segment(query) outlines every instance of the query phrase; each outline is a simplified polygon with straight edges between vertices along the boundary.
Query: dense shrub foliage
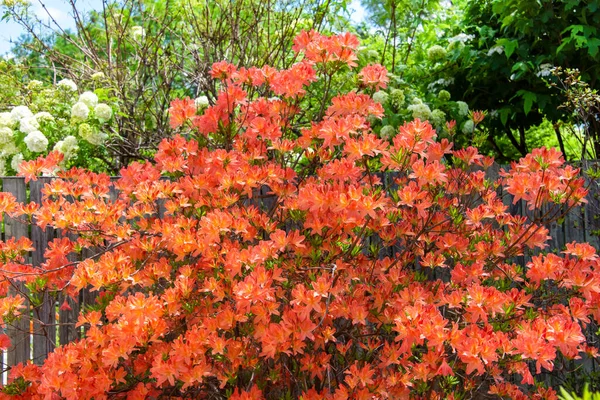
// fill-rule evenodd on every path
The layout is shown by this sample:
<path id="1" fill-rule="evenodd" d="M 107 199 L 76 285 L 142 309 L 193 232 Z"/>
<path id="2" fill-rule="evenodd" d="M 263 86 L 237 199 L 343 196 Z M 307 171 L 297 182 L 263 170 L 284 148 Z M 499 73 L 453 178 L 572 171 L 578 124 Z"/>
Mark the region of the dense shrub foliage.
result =
<path id="1" fill-rule="evenodd" d="M 26 294 L 7 295 L 12 283 L 24 280 L 32 291 L 62 291 L 73 297 L 88 286 L 100 293 L 97 306 L 81 316 L 78 325 L 88 327 L 86 338 L 57 348 L 42 366 L 24 365 L 13 368 L 5 397 L 89 399 L 118 398 L 347 399 L 398 398 L 475 398 L 486 395 L 516 398 L 557 398 L 554 390 L 536 381 L 536 375 L 553 369 L 558 359 L 595 356 L 595 349 L 588 345 L 581 329 L 599 318 L 600 282 L 598 256 L 589 244 L 571 243 L 560 253 L 545 252 L 548 231 L 543 224 L 560 217 L 565 210 L 584 201 L 584 181 L 556 150 L 536 149 L 492 181 L 486 171 L 494 161 L 471 148 L 456 149 L 446 140 L 438 141 L 431 125 L 416 118 L 383 140 L 372 132 L 369 120 L 382 117 L 383 107 L 371 95 L 387 86 L 387 71 L 376 63 L 353 73 L 358 89 L 329 98 L 331 77 L 353 70 L 358 42 L 351 34 L 327 37 L 304 31 L 294 42 L 299 61 L 287 69 L 239 68 L 223 61 L 212 66 L 211 74 L 221 87 L 216 102 L 200 113 L 191 98 L 172 102 L 169 123 L 182 134 L 162 142 L 153 163 L 134 163 L 120 171 L 118 201 L 108 200 L 110 178 L 82 170 L 63 171 L 46 189 L 43 206 L 21 205 L 10 194 L 1 194 L 0 211 L 14 217 L 35 218 L 38 224 L 78 233 L 77 240 L 55 239 L 46 253 L 46 262 L 36 269 L 24 261 L 31 244 L 27 239 L 2 243 L 1 313 L 5 324 L 17 319 Z M 62 157 L 54 152 L 49 157 L 21 164 L 21 171 L 28 179 L 53 169 Z M 498 192 L 499 188 L 528 204 L 532 217 L 511 216 Z M 67 255 L 97 248 L 97 256 L 70 264 Z M 512 263 L 512 257 L 538 251 L 524 270 Z M 315 98 L 312 88 L 325 82 L 325 89 Z M 164 203 L 164 215 L 159 219 L 157 202 Z M 317 111 L 305 122 L 308 109 Z"/>

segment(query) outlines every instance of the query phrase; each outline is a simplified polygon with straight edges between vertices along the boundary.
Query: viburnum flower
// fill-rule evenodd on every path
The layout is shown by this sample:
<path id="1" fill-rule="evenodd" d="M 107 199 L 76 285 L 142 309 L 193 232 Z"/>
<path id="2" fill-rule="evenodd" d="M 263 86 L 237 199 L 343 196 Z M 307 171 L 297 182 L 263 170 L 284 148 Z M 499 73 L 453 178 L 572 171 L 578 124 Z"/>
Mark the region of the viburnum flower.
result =
<path id="1" fill-rule="evenodd" d="M 78 101 L 83 103 L 86 105 L 90 108 L 94 108 L 98 103 L 98 96 L 94 93 L 90 91 L 86 91 L 79 96 L 79 100 Z"/>
<path id="2" fill-rule="evenodd" d="M 0 157 L 6 158 L 11 156 L 12 155 L 17 153 L 20 151 L 19 149 L 13 141 L 9 141 L 8 143 L 3 143 L 5 144 L 0 145 Z"/>
<path id="3" fill-rule="evenodd" d="M 473 132 L 474 130 L 474 123 L 472 120 L 469 120 L 465 121 L 462 127 L 462 132 L 466 134 L 469 134 Z"/>
<path id="4" fill-rule="evenodd" d="M 81 138 L 92 144 L 97 145 L 102 145 L 108 136 L 108 135 L 99 131 L 95 128 L 86 123 L 84 123 L 79 126 L 78 132 Z"/>
<path id="5" fill-rule="evenodd" d="M 441 89 L 438 94 L 438 99 L 441 101 L 445 102 L 450 100 L 451 96 L 450 92 L 447 92 L 449 91 Z"/>
<path id="6" fill-rule="evenodd" d="M 99 104 L 94 107 L 94 113 L 97 120 L 102 123 L 108 122 L 112 117 L 112 109 L 109 105 L 102 103 Z"/>
<path id="7" fill-rule="evenodd" d="M 391 90 L 390 95 L 390 100 L 395 109 L 398 110 L 404 105 L 405 101 L 405 95 L 404 93 L 401 89 L 395 88 Z"/>
<path id="8" fill-rule="evenodd" d="M 446 115 L 442 110 L 436 109 L 432 111 L 431 116 L 431 121 L 435 127 L 439 129 L 441 127 L 445 124 L 446 120 Z"/>
<path id="9" fill-rule="evenodd" d="M 430 47 L 427 51 L 427 56 L 431 61 L 435 62 L 443 60 L 446 56 L 447 52 L 445 48 L 439 45 L 435 45 Z"/>
<path id="10" fill-rule="evenodd" d="M 389 79 L 387 75 L 387 69 L 383 66 L 379 64 L 372 64 L 364 67 L 358 75 L 363 85 L 364 85 L 375 90 L 386 87 Z"/>
<path id="11" fill-rule="evenodd" d="M 469 109 L 468 104 L 462 101 L 457 101 L 456 103 L 458 107 L 458 112 L 460 116 L 467 116 L 469 111 Z"/>
<path id="12" fill-rule="evenodd" d="M 57 87 L 65 89 L 70 91 L 75 92 L 77 91 L 77 86 L 75 82 L 69 79 L 63 79 L 57 83 Z"/>
<path id="13" fill-rule="evenodd" d="M 389 97 L 388 93 L 387 93 L 383 91 L 378 91 L 373 94 L 373 100 L 378 103 L 383 104 L 387 103 Z"/>
<path id="14" fill-rule="evenodd" d="M 31 117 L 34 115 L 33 114 L 30 109 L 26 106 L 15 106 L 11 111 L 11 119 L 13 123 L 18 123 L 22 119 L 27 117 Z"/>
<path id="15" fill-rule="evenodd" d="M 198 111 L 199 110 L 200 111 L 206 109 L 210 104 L 209 105 L 209 100 L 207 96 L 200 96 L 194 100 L 194 103 Z"/>
<path id="16" fill-rule="evenodd" d="M 12 142 L 13 138 L 14 132 L 11 128 L 7 127 L 0 127 L 0 144 L 5 144 L 11 142 Z"/>
<path id="17" fill-rule="evenodd" d="M 48 112 L 44 111 L 43 111 L 35 114 L 34 116 L 38 122 L 48 121 L 52 121 L 54 120 L 54 116 Z"/>
<path id="18" fill-rule="evenodd" d="M 27 134 L 34 131 L 39 129 L 40 127 L 39 123 L 35 116 L 31 116 L 31 117 L 22 118 L 20 122 L 19 129 L 23 133 Z"/>
<path id="19" fill-rule="evenodd" d="M 58 151 L 64 155 L 64 159 L 67 160 L 75 156 L 79 149 L 77 139 L 73 136 L 70 135 L 59 141 L 55 145 L 53 150 Z"/>
<path id="20" fill-rule="evenodd" d="M 19 170 L 18 168 L 22 161 L 23 162 L 24 161 L 24 157 L 23 154 L 19 153 L 13 156 L 11 160 L 11 167 L 13 170 L 18 172 Z"/>
<path id="21" fill-rule="evenodd" d="M 0 115 L 0 127 L 6 127 L 13 126 L 14 124 L 14 122 L 11 116 L 11 113 L 9 112 L 1 112 Z"/>
<path id="22" fill-rule="evenodd" d="M 414 119 L 426 120 L 430 120 L 432 118 L 432 114 L 430 109 L 428 105 L 423 103 L 420 103 L 416 104 L 412 104 L 408 106 L 408 110 L 412 112 L 412 115 Z"/>
<path id="23" fill-rule="evenodd" d="M 72 106 L 71 111 L 71 118 L 76 121 L 83 121 L 87 120 L 88 117 L 90 112 L 89 108 L 85 103 L 81 102 L 77 102 Z"/>
<path id="24" fill-rule="evenodd" d="M 380 133 L 380 137 L 383 139 L 390 139 L 396 132 L 397 131 L 393 126 L 389 125 L 386 125 L 382 127 Z"/>
<path id="25" fill-rule="evenodd" d="M 41 132 L 36 130 L 31 132 L 24 138 L 24 142 L 29 150 L 33 152 L 42 152 L 46 150 L 48 145 L 48 140 L 45 135 Z"/>

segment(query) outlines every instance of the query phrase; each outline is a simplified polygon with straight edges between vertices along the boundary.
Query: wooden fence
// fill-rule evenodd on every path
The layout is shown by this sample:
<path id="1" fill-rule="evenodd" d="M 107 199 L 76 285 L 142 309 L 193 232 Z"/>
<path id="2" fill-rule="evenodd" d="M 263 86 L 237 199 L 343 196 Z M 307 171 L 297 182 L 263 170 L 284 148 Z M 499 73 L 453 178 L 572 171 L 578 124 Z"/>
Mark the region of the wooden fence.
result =
<path id="1" fill-rule="evenodd" d="M 28 304 L 23 316 L 14 327 L 6 327 L 6 333 L 11 337 L 12 347 L 4 353 L 3 369 L 5 373 L 13 365 L 29 360 L 41 365 L 48 355 L 57 346 L 78 339 L 84 335 L 84 330 L 74 327 L 81 309 L 95 302 L 93 293 L 83 291 L 77 301 L 59 296 L 54 298 L 47 293 L 38 301 L 39 307 L 32 307 Z M 600 245 L 600 190 L 597 182 L 591 182 L 588 203 L 584 206 L 575 208 L 568 214 L 562 224 L 555 223 L 548 227 L 551 234 L 550 248 L 561 249 L 571 241 L 588 242 L 598 249 Z M 30 237 L 36 250 L 30 253 L 30 261 L 36 267 L 44 262 L 44 252 L 49 242 L 56 238 L 61 237 L 63 233 L 52 228 L 41 229 L 37 226 L 24 224 L 5 216 L 1 239 L 5 241 L 11 238 Z M 23 178 L 15 177 L 1 177 L 2 191 L 12 193 L 19 202 L 31 202 L 41 203 L 43 186 L 51 178 L 43 178 L 26 184 Z M 514 215 L 527 215 L 528 211 L 522 202 L 512 203 L 510 196 L 504 196 L 505 204 L 510 205 L 510 212 Z M 11 292 L 28 291 L 22 283 L 11 288 Z M 81 257 L 87 258 L 94 255 L 93 249 L 85 249 Z M 490 177 L 497 175 L 500 166 L 493 166 Z M 528 261 L 524 256 L 515 261 L 524 265 Z M 70 310 L 60 307 L 65 300 L 69 303 Z M 117 191 L 111 187 L 111 198 L 116 199 Z M 6 374 L 4 373 L 0 383 L 6 382 Z M 77 261 L 76 257 L 71 261 Z"/>

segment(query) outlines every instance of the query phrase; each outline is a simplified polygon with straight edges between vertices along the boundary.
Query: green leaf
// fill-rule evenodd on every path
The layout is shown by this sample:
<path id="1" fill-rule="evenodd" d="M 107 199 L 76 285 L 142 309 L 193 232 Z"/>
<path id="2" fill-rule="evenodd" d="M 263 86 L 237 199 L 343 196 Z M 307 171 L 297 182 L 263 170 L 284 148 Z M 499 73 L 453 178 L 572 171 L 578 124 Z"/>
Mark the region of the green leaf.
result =
<path id="1" fill-rule="evenodd" d="M 509 113 L 510 115 L 511 110 L 508 108 L 503 108 L 498 111 L 498 112 L 500 116 L 502 124 L 505 125 L 507 124 Z"/>
<path id="2" fill-rule="evenodd" d="M 597 56 L 600 45 L 600 39 L 596 38 L 590 38 L 587 42 L 588 52 L 591 57 L 596 57 L 596 54 Z"/>
<path id="3" fill-rule="evenodd" d="M 537 96 L 535 93 L 523 90 L 520 91 L 516 94 L 520 94 L 524 101 L 524 110 L 526 116 L 531 110 L 533 103 L 537 100 Z"/>
<path id="4" fill-rule="evenodd" d="M 497 41 L 497 45 L 502 46 L 506 55 L 507 58 L 511 58 L 510 57 L 514 52 L 518 45 L 519 44 L 517 39 L 509 40 L 511 39 L 502 38 Z"/>

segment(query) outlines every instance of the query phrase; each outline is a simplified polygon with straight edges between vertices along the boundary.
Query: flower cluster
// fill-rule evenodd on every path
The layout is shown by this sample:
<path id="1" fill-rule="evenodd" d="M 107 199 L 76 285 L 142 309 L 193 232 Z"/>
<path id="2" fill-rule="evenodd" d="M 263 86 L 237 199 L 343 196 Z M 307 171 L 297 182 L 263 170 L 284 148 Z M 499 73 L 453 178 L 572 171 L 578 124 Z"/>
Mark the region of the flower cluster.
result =
<path id="1" fill-rule="evenodd" d="M 221 62 L 212 69 L 223 85 L 215 103 L 199 114 L 192 98 L 171 103 L 172 125 L 196 134 L 197 141 L 178 135 L 162 142 L 153 162 L 134 163 L 124 169 L 114 187 L 108 176 L 77 169 L 58 173 L 42 205 L 22 206 L 9 194 L 0 194 L 0 210 L 14 218 L 34 214 L 37 225 L 79 235 L 52 240 L 43 263 L 33 268 L 25 256 L 31 245 L 27 240 L 0 244 L 0 279 L 0 318 L 18 319 L 20 305 L 48 291 L 78 298 L 82 289 L 100 292 L 97 304 L 81 313 L 77 326 L 87 329 L 84 339 L 58 347 L 41 366 L 30 364 L 13 367 L 5 392 L 24 398 L 101 399 L 113 395 L 124 398 L 213 398 L 248 399 L 281 398 L 323 399 L 482 398 L 492 395 L 552 399 L 557 395 L 537 376 L 560 360 L 586 356 L 591 349 L 581 329 L 600 321 L 600 260 L 593 246 L 571 242 L 561 254 L 541 253 L 521 269 L 512 259 L 548 246 L 546 225 L 585 200 L 584 180 L 554 150 L 538 149 L 495 179 L 486 174 L 493 161 L 472 147 L 456 149 L 427 122 L 416 119 L 397 128 L 389 141 L 378 138 L 367 119 L 383 117 L 385 109 L 366 92 L 350 91 L 319 105 L 325 117 L 303 124 L 304 107 L 323 99 L 310 97 L 309 87 L 325 63 L 353 63 L 354 52 L 342 52 L 349 36 L 327 40 L 305 32 L 297 41 L 299 65 L 280 71 L 269 68 L 247 71 Z M 512 216 L 496 189 L 503 188 L 533 208 L 550 212 Z M 61 155 L 54 154 L 22 164 L 23 175 L 31 180 L 57 163 Z M 25 294 L 8 291 L 12 284 L 24 281 L 33 289 Z M 108 200 L 110 189 L 118 189 L 118 200 Z M 164 217 L 158 218 L 158 200 L 163 203 Z M 289 89 L 284 96 L 274 96 L 283 85 Z M 250 96 L 259 85 L 264 96 Z M 70 256 L 82 256 L 82 262 L 70 262 Z"/>
<path id="2" fill-rule="evenodd" d="M 49 86 L 40 81 L 32 80 L 26 86 L 29 94 L 21 100 L 26 100 L 29 105 L 18 105 L 5 112 L 0 112 L 0 175 L 9 175 L 18 172 L 20 163 L 24 160 L 30 160 L 53 149 L 64 154 L 64 164 L 77 158 L 81 140 L 85 141 L 84 147 L 102 146 L 108 136 L 103 131 L 112 118 L 113 110 L 110 105 L 100 102 L 97 94 L 91 91 L 85 91 L 79 95 L 77 93 L 78 87 L 72 80 L 64 79 L 53 86 Z"/>

